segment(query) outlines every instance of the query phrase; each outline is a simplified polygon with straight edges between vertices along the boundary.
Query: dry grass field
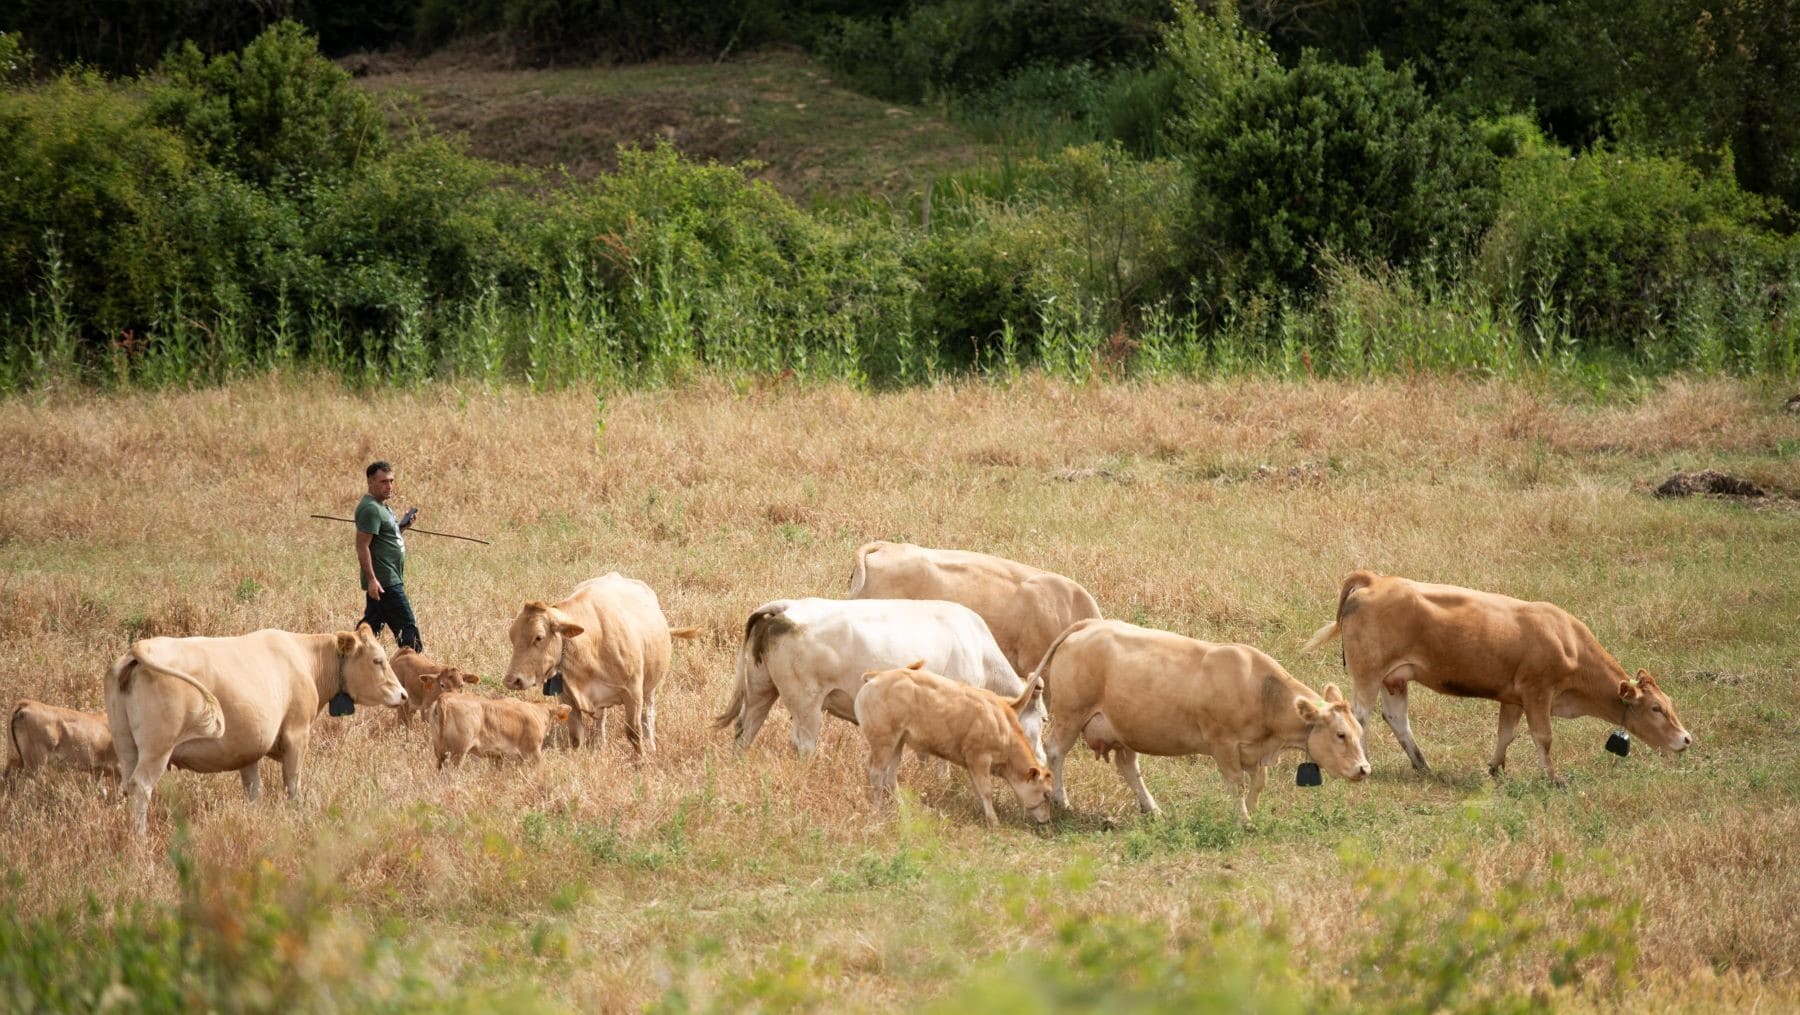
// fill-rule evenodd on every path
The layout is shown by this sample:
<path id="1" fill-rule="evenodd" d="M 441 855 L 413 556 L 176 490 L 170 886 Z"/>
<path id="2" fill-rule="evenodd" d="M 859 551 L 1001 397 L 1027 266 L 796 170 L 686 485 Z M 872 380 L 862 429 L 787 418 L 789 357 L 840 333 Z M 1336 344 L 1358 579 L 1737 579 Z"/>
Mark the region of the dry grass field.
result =
<path id="1" fill-rule="evenodd" d="M 1800 1003 L 1799 510 L 1793 504 L 1654 499 L 1650 489 L 1676 468 L 1718 467 L 1781 490 L 1800 490 L 1800 422 L 1773 388 L 1723 380 L 1675 380 L 1603 406 L 1549 384 L 1426 379 L 1346 384 L 1247 380 L 1074 387 L 1027 377 L 1010 387 L 966 382 L 892 393 L 702 381 L 674 390 L 606 394 L 438 386 L 410 393 L 357 392 L 314 378 L 276 378 L 207 391 L 112 395 L 54 392 L 0 402 L 0 694 L 99 710 L 101 672 L 134 635 L 341 629 L 359 615 L 351 527 L 306 516 L 351 511 L 372 457 L 398 464 L 397 505 L 421 505 L 420 526 L 487 537 L 492 547 L 412 536 L 407 581 L 430 653 L 494 679 L 506 664 L 505 627 L 520 605 L 614 569 L 652 584 L 672 624 L 703 626 L 701 640 L 679 643 L 660 705 L 658 755 L 634 766 L 615 715 L 608 743 L 525 770 L 479 762 L 447 777 L 433 769 L 423 732 L 376 708 L 319 720 L 299 804 L 283 801 L 277 765 L 264 762 L 264 799 L 246 804 L 234 776 L 171 772 L 157 788 L 147 843 L 134 842 L 114 792 L 68 773 L 0 787 L 0 871 L 11 933 L 106 941 L 100 929 L 168 910 L 239 1008 L 669 1009 L 1134 1008 L 1465 1010 L 1485 1005 L 1642 1011 L 1790 1010 Z M 1434 771 L 1415 775 L 1380 719 L 1367 731 L 1373 779 L 1298 789 L 1290 755 L 1272 776 L 1253 830 L 1239 830 L 1212 765 L 1146 758 L 1146 778 L 1169 816 L 1145 821 L 1110 765 L 1071 756 L 1073 814 L 1035 835 L 1006 791 L 990 831 L 960 774 L 905 762 L 898 810 L 871 804 L 857 730 L 830 719 L 819 757 L 795 759 L 781 708 L 744 757 L 709 722 L 725 700 L 743 616 L 770 597 L 842 594 L 854 547 L 873 537 L 984 550 L 1051 568 L 1083 582 L 1111 617 L 1263 647 L 1312 687 L 1345 680 L 1335 651 L 1297 651 L 1333 610 L 1340 576 L 1356 566 L 1555 601 L 1583 619 L 1623 663 L 1657 673 L 1697 741 L 1684 757 L 1605 755 L 1603 721 L 1557 720 L 1555 750 L 1570 787 L 1547 786 L 1527 737 L 1514 744 L 1506 781 L 1486 777 L 1496 706 L 1417 693 L 1412 726 Z M 105 962 L 72 946 L 50 965 Z"/>

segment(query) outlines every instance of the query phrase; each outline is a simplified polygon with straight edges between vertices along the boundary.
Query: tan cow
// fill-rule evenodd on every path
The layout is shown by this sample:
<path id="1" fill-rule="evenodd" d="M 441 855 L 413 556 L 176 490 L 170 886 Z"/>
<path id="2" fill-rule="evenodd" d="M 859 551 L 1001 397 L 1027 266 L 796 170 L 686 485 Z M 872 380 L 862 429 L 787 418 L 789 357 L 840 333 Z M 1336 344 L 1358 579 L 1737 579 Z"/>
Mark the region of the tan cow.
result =
<path id="1" fill-rule="evenodd" d="M 567 721 L 572 747 L 580 748 L 585 714 L 601 718 L 600 739 L 603 747 L 605 737 L 602 710 L 616 704 L 624 707 L 626 735 L 639 757 L 655 748 L 655 693 L 672 660 L 672 638 L 694 638 L 699 628 L 670 629 L 654 591 L 645 583 L 613 573 L 580 583 L 567 598 L 552 606 L 540 601 L 527 602 L 508 630 L 512 653 L 504 681 L 506 687 L 517 690 L 536 687 L 560 673 L 564 680 L 560 700 L 572 709 Z"/>
<path id="2" fill-rule="evenodd" d="M 978 552 L 928 548 L 909 543 L 877 541 L 865 544 L 856 551 L 848 598 L 947 600 L 969 607 L 985 621 L 1002 652 L 1020 676 L 1028 675 L 1055 637 L 1075 621 L 1102 616 L 1095 600 L 1081 585 L 1061 575 L 1007 559 Z"/>
<path id="3" fill-rule="evenodd" d="M 865 672 L 863 686 L 854 699 L 854 715 L 870 746 L 869 770 L 872 794 L 878 799 L 892 794 L 897 785 L 897 773 L 904 746 L 963 766 L 990 826 L 998 822 L 989 791 L 990 776 L 997 771 L 1013 789 L 1027 813 L 1040 824 L 1052 818 L 1048 797 L 1051 781 L 1025 736 L 1019 717 L 1039 691 L 1036 682 L 1030 682 L 1016 699 L 1009 700 L 989 691 L 928 672 L 922 659 L 904 668 Z"/>
<path id="4" fill-rule="evenodd" d="M 259 761 L 266 756 L 281 761 L 288 798 L 296 799 L 312 725 L 321 709 L 341 690 L 362 705 L 395 706 L 407 700 L 383 648 L 366 624 L 353 633 L 301 634 L 269 629 L 234 637 L 162 637 L 139 640 L 111 666 L 104 684 L 107 716 L 137 834 L 144 834 L 152 788 L 171 764 L 198 772 L 238 771 L 248 799 L 256 799 L 260 791 Z"/>
<path id="5" fill-rule="evenodd" d="M 442 693 L 436 696 L 436 707 L 429 720 L 433 731 L 433 752 L 440 770 L 449 760 L 458 768 L 468 754 L 500 760 L 513 757 L 534 764 L 541 763 L 543 746 L 552 721 L 567 722 L 573 710 L 566 704 L 534 703 L 508 698 L 488 698 L 466 693 Z M 428 674 L 424 679 L 428 687 L 451 692 L 462 685 L 449 674 Z"/>
<path id="6" fill-rule="evenodd" d="M 35 775 L 53 760 L 65 766 L 118 779 L 119 772 L 106 715 L 83 712 L 26 699 L 18 702 L 10 713 L 7 723 L 11 747 L 6 768 L 7 774 Z"/>
<path id="7" fill-rule="evenodd" d="M 1407 718 L 1407 684 L 1412 681 L 1444 694 L 1499 701 L 1498 743 L 1489 770 L 1499 776 L 1522 714 L 1539 749 L 1547 777 L 1561 785 L 1551 759 L 1551 717 L 1595 716 L 1621 725 L 1645 743 L 1678 753 L 1693 743 L 1665 694 L 1645 669 L 1632 676 L 1606 651 L 1583 623 L 1548 602 L 1526 602 L 1487 592 L 1354 571 L 1341 585 L 1337 619 L 1321 628 L 1304 647 L 1308 651 L 1341 634 L 1344 660 L 1353 684 L 1356 715 L 1362 720 L 1379 697 L 1383 715 L 1415 769 L 1427 770 L 1427 763 L 1412 737 Z"/>
<path id="8" fill-rule="evenodd" d="M 408 726 L 414 713 L 424 714 L 432 702 L 424 694 L 423 676 L 455 669 L 408 647 L 400 647 L 390 658 L 390 663 L 407 695 L 407 700 L 397 708 L 398 723 Z M 479 676 L 455 670 L 461 682 L 472 684 L 479 683 Z"/>
<path id="9" fill-rule="evenodd" d="M 1240 820 L 1248 824 L 1274 758 L 1285 749 L 1301 748 L 1322 768 L 1341 778 L 1359 782 L 1369 774 L 1360 725 L 1334 684 L 1318 696 L 1266 654 L 1248 645 L 1210 643 L 1118 621 L 1088 620 L 1073 625 L 1048 650 L 1034 677 L 1046 685 L 1052 725 L 1045 744 L 1057 805 L 1068 807 L 1061 766 L 1068 752 L 1083 737 L 1099 756 L 1114 755 L 1114 764 L 1146 813 L 1160 813 L 1138 770 L 1137 755 L 1177 756 L 1203 754 L 1212 757 L 1237 801 Z"/>

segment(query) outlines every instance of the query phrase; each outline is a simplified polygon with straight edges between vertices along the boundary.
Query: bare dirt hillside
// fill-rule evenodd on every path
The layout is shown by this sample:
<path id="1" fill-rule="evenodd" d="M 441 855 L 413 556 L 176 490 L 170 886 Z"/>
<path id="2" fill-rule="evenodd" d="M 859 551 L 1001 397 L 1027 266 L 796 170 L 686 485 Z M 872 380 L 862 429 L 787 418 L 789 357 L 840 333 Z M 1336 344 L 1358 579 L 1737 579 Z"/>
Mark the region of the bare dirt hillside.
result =
<path id="1" fill-rule="evenodd" d="M 893 194 L 924 184 L 926 177 L 976 160 L 977 145 L 966 133 L 927 111 L 891 105 L 845 89 L 800 53 L 772 50 L 721 63 L 706 61 L 573 69 L 508 70 L 494 57 L 446 55 L 407 65 L 364 57 L 350 65 L 362 86 L 389 103 L 389 118 L 397 129 L 421 118 L 436 129 L 465 135 L 474 154 L 493 160 L 545 168 L 563 167 L 577 180 L 589 179 L 613 167 L 617 145 L 670 143 L 689 157 L 731 163 L 753 160 L 763 164 L 754 174 L 799 199 L 860 193 Z"/>

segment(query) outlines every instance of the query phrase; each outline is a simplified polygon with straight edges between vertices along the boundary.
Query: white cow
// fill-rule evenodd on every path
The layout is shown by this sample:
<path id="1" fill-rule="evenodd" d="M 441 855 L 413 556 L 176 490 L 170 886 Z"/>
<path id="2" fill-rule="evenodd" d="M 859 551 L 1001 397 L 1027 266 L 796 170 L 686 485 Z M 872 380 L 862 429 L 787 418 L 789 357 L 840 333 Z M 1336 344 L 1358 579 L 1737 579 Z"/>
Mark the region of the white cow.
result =
<path id="1" fill-rule="evenodd" d="M 1026 685 L 1004 656 L 982 618 L 964 605 L 936 600 L 842 600 L 809 598 L 771 601 L 752 612 L 746 624 L 732 697 L 725 710 L 715 720 L 715 728 L 734 726 L 738 748 L 749 747 L 778 697 L 793 715 L 792 742 L 803 755 L 815 751 L 824 712 L 855 723 L 854 702 L 866 671 L 894 669 L 921 659 L 926 668 L 949 679 L 987 689 L 1010 699 L 1018 696 Z M 1035 698 L 1020 716 L 1027 738 L 1040 757 L 1045 713 L 1042 701 Z"/>

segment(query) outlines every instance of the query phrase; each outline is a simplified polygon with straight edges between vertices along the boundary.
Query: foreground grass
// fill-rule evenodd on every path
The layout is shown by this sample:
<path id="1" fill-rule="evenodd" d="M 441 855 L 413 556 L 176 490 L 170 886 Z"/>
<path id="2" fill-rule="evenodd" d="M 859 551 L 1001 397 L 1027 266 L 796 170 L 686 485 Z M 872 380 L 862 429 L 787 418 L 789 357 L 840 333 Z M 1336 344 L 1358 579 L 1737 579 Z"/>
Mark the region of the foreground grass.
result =
<path id="1" fill-rule="evenodd" d="M 1800 929 L 1800 750 L 1793 745 L 1800 582 L 1790 565 L 1800 517 L 1791 507 L 1652 499 L 1648 489 L 1675 468 L 1721 467 L 1783 490 L 1800 490 L 1800 423 L 1767 388 L 1676 379 L 1629 402 L 1600 406 L 1536 385 L 1440 380 L 1297 384 L 1254 381 L 1072 387 L 1028 377 L 1015 386 L 949 385 L 890 394 L 725 384 L 608 397 L 442 386 L 407 394 L 353 393 L 318 379 L 270 379 L 202 393 L 43 396 L 0 403 L 0 692 L 98 710 L 102 669 L 135 635 L 336 629 L 358 615 L 350 530 L 305 516 L 348 511 L 373 456 L 399 464 L 399 503 L 422 505 L 420 525 L 492 538 L 492 548 L 414 537 L 408 579 L 430 651 L 493 678 L 505 664 L 504 626 L 524 599 L 560 596 L 579 580 L 617 568 L 656 587 L 672 623 L 704 625 L 704 639 L 680 645 L 660 709 L 660 755 L 636 768 L 618 731 L 603 750 L 553 754 L 538 771 L 475 765 L 448 779 L 431 769 L 423 736 L 382 711 L 319 721 L 302 804 L 282 804 L 270 762 L 265 800 L 246 805 L 233 777 L 172 773 L 159 785 L 148 844 L 133 843 L 119 808 L 88 780 L 56 777 L 0 790 L 0 855 L 14 937 L 129 923 L 129 912 L 180 914 L 190 997 L 209 975 L 240 1005 L 851 1008 L 1090 1005 L 1420 1009 L 1499 1003 L 1670 1010 L 1791 1006 L 1800 993 L 1792 947 Z M 1109 614 L 1210 639 L 1255 642 L 1314 687 L 1344 679 L 1334 653 L 1299 656 L 1298 645 L 1330 615 L 1341 574 L 1359 566 L 1557 601 L 1585 619 L 1622 662 L 1660 675 L 1698 743 L 1683 759 L 1603 754 L 1600 722 L 1558 721 L 1556 751 L 1571 788 L 1548 788 L 1524 739 L 1502 784 L 1484 777 L 1494 706 L 1426 695 L 1413 700 L 1413 728 L 1435 771 L 1415 776 L 1383 726 L 1369 731 L 1373 780 L 1301 791 L 1278 769 L 1252 831 L 1236 828 L 1212 766 L 1149 758 L 1146 778 L 1171 816 L 1147 823 L 1109 765 L 1070 759 L 1074 814 L 1039 839 L 1006 799 L 999 831 L 983 828 L 961 776 L 907 762 L 899 813 L 869 804 L 857 731 L 834 721 L 814 761 L 792 758 L 781 711 L 742 759 L 707 721 L 723 702 L 743 615 L 774 596 L 842 594 L 853 548 L 870 537 L 983 549 L 1050 567 L 1083 581 Z"/>

